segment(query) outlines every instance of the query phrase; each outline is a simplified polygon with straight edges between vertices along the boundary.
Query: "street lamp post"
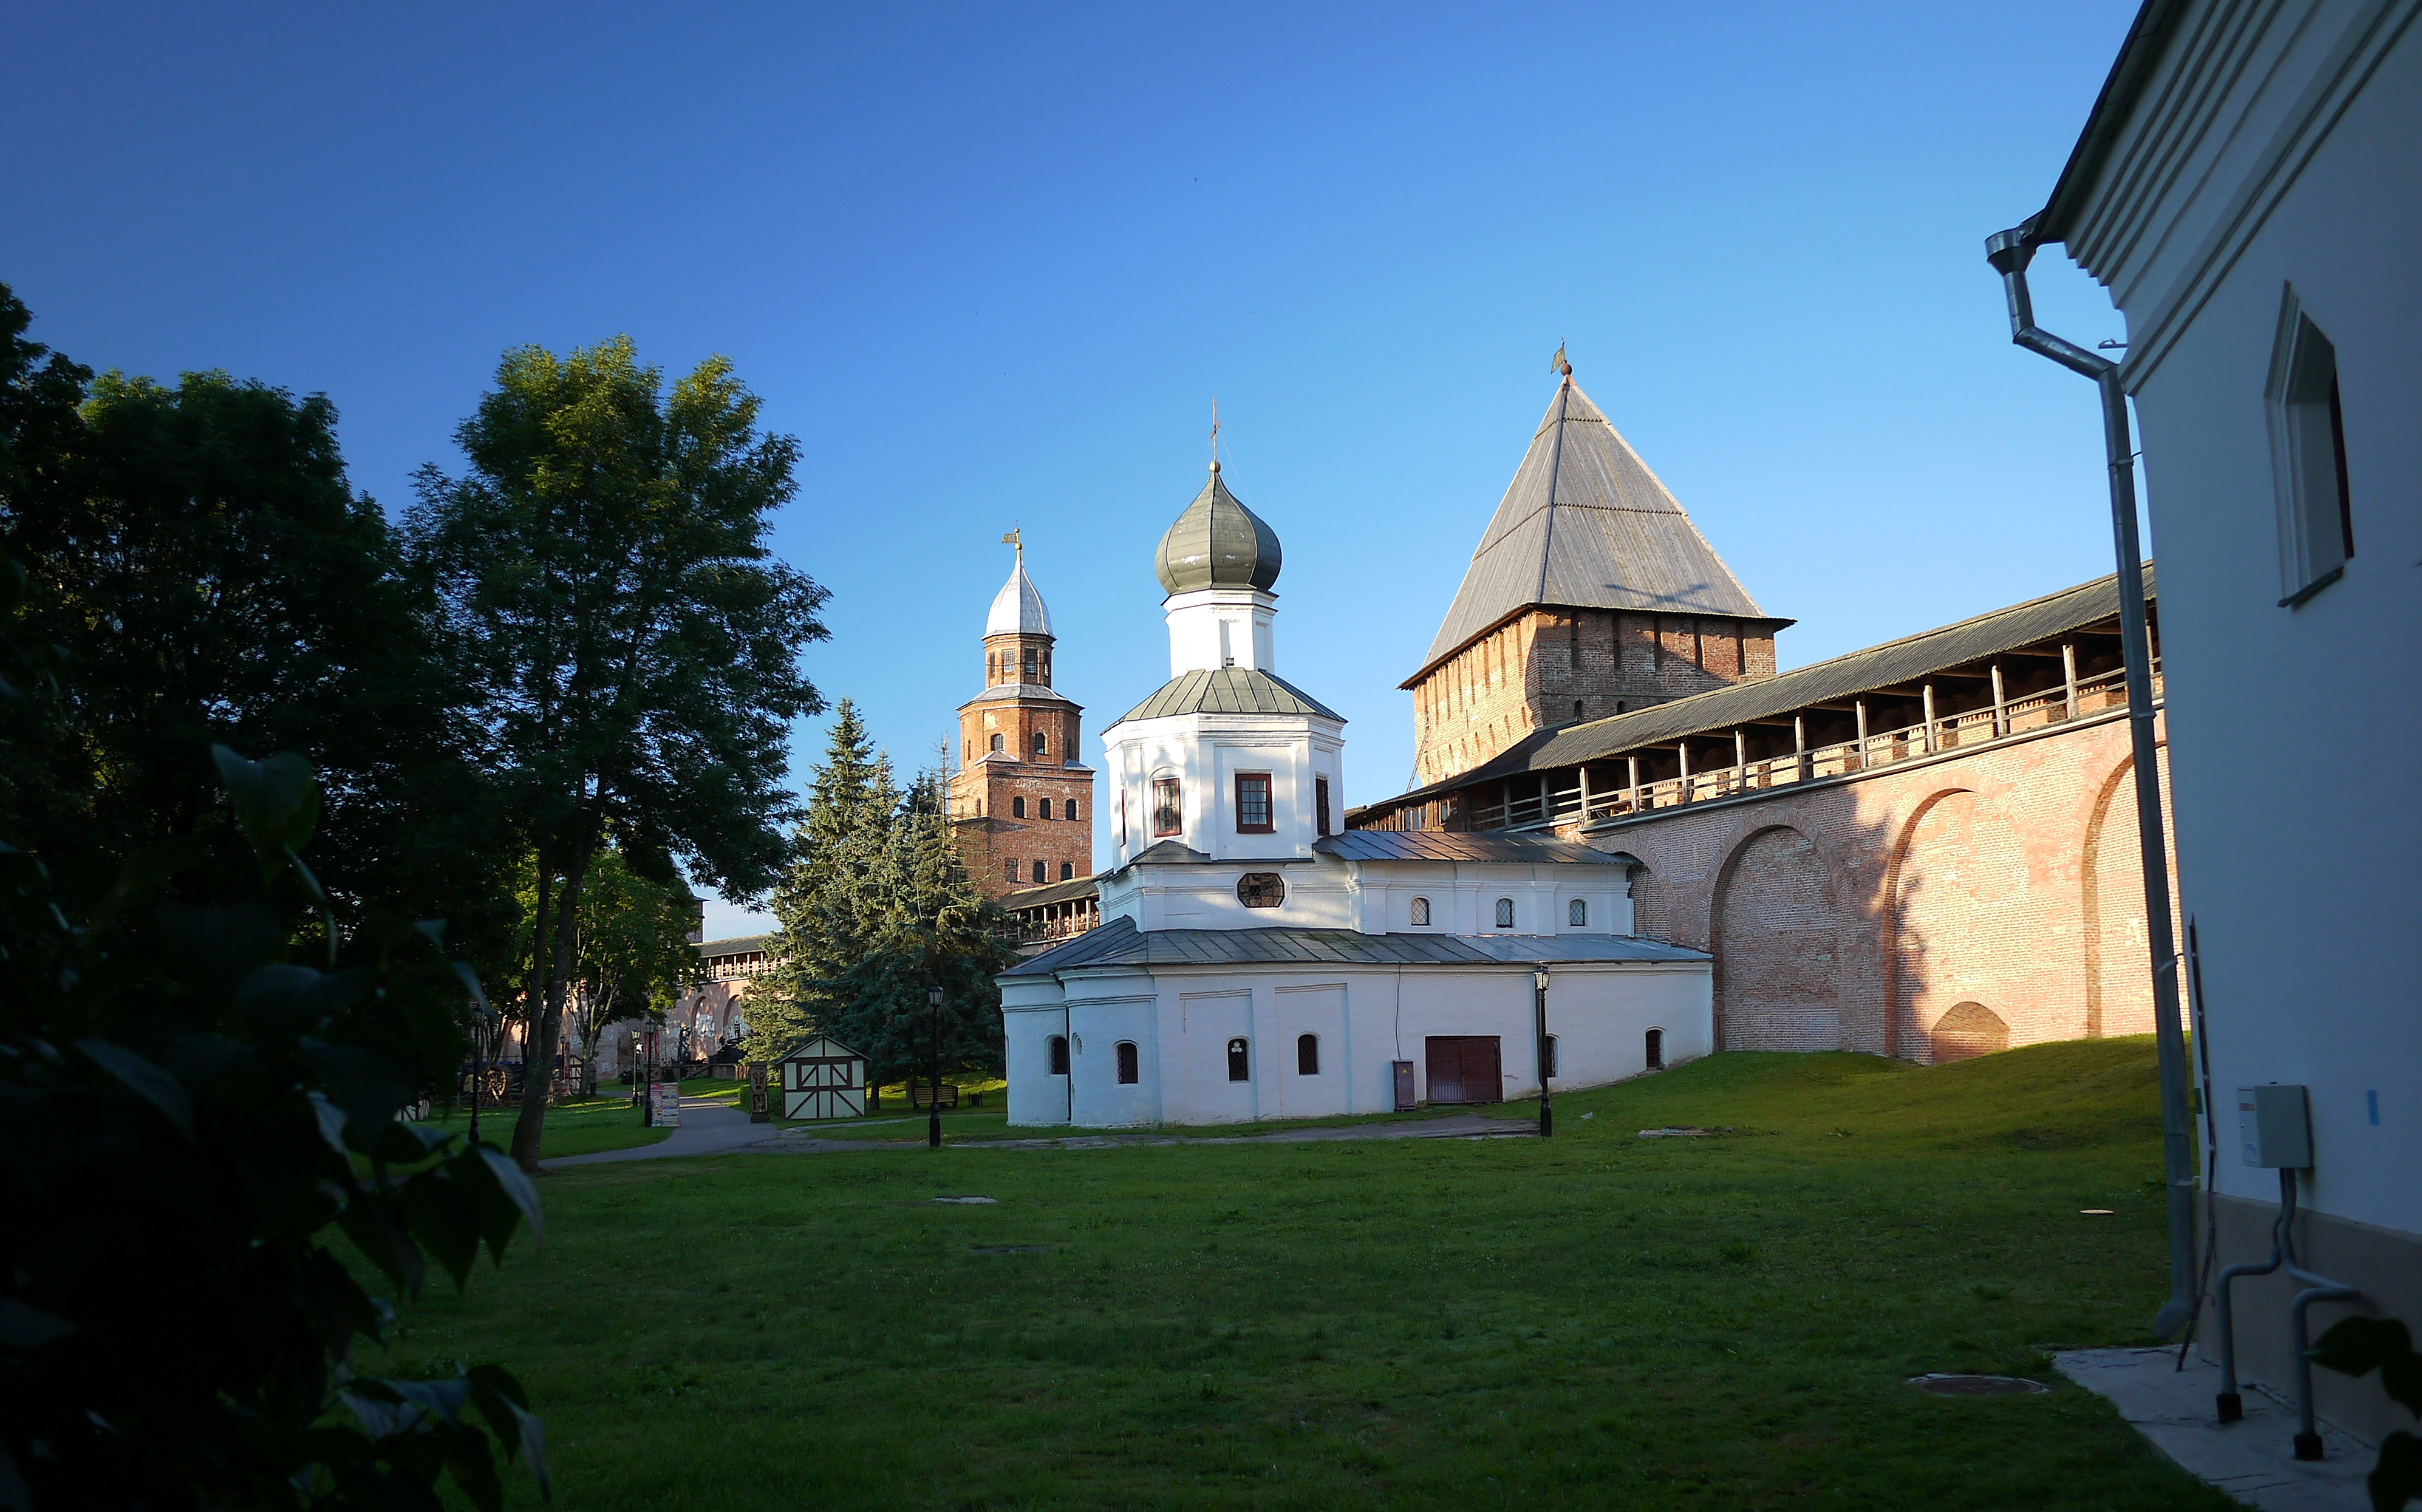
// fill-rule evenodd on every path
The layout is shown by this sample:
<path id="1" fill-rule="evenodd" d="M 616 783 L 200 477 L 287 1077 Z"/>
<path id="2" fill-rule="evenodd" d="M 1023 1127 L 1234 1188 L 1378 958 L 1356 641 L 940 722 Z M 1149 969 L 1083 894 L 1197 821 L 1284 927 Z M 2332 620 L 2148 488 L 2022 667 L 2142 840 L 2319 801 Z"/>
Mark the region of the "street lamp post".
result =
<path id="1" fill-rule="evenodd" d="M 928 1000 L 932 1014 L 932 1038 L 931 1075 L 929 1082 L 929 1148 L 939 1148 L 942 1143 L 938 1097 L 941 1034 L 941 1011 L 944 1000 L 944 990 L 937 982 L 929 988 Z"/>
<path id="2" fill-rule="evenodd" d="M 1551 1136 L 1553 1118 L 1549 1082 L 1549 1079 L 1547 1024 L 1547 1000 L 1549 972 L 1544 965 L 1533 968 L 1535 1038 L 1535 1062 L 1539 1076 L 1538 1133 L 1543 1138 Z"/>

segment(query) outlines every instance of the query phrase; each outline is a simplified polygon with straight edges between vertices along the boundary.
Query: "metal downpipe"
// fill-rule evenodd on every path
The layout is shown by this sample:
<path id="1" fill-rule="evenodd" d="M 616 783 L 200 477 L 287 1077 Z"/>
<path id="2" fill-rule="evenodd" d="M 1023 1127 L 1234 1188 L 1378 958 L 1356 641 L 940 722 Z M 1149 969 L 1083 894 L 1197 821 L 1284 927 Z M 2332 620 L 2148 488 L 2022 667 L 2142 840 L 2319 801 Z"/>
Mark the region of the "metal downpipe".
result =
<path id="1" fill-rule="evenodd" d="M 2181 1026 L 2176 946 L 2150 686 L 2149 649 L 2128 413 L 2118 365 L 2036 326 L 2024 272 L 2035 251 L 2027 225 L 1988 238 L 1988 260 L 2004 279 L 2015 343 L 2096 381 L 2101 404 L 2116 563 L 2119 609 L 2152 977 L 2170 1240 L 2172 1292 L 2152 1323 L 2156 1337 L 2168 1338 L 2188 1323 L 2197 1304 L 2194 1245 L 2194 1175 L 2187 1061 Z"/>

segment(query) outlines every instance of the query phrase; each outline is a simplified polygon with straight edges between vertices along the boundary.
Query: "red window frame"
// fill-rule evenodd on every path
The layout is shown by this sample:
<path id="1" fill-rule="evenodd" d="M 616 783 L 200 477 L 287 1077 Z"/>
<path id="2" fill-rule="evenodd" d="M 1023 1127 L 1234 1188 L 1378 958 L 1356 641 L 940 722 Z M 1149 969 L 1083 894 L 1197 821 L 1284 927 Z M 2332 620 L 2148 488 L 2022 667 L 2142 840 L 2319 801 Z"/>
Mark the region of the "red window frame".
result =
<path id="1" fill-rule="evenodd" d="M 1236 832 L 1266 834 L 1275 832 L 1272 774 L 1265 772 L 1252 773 L 1239 772 L 1235 775 Z M 1260 823 L 1250 823 L 1248 817 L 1258 812 Z"/>

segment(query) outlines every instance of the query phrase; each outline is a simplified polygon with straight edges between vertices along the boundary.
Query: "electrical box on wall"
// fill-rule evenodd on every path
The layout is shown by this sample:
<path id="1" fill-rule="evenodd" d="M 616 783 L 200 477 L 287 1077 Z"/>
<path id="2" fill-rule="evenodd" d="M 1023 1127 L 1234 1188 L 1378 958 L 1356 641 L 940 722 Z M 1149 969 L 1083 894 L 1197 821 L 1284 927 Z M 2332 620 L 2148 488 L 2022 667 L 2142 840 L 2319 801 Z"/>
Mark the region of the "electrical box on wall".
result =
<path id="1" fill-rule="evenodd" d="M 2240 1088 L 2237 1096 L 2243 1164 L 2253 1167 L 2277 1169 L 2308 1169 L 2313 1163 L 2307 1096 L 2305 1086 L 2271 1084 Z"/>

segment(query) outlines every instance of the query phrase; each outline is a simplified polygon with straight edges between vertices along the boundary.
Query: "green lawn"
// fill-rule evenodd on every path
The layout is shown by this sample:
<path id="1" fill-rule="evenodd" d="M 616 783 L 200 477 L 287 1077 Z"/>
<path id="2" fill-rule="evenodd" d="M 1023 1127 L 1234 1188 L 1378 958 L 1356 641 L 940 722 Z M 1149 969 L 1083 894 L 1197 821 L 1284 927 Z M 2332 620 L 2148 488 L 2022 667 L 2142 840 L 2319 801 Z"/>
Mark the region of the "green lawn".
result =
<path id="1" fill-rule="evenodd" d="M 1927 1370 L 2049 1373 L 2046 1347 L 2139 1342 L 2164 1289 L 2153 1057 L 2148 1040 L 2048 1046 L 1928 1070 L 1856 1056 L 1724 1055 L 1620 1087 L 1560 1097 L 1555 1140 L 1390 1141 L 1059 1150 L 952 1149 L 633 1162 L 547 1174 L 547 1244 L 410 1311 L 393 1354 L 401 1365 L 499 1359 L 520 1373 L 547 1421 L 562 1508 L 1563 1507 L 2228 1508 L 2158 1458 L 2099 1399 L 2070 1386 L 2026 1398 L 1939 1400 L 1904 1384 Z M 1640 1141 L 1640 1127 L 1733 1125 L 1729 1137 Z M 933 1205 L 932 1197 L 972 1192 L 998 1205 Z"/>
<path id="2" fill-rule="evenodd" d="M 651 1144 L 668 1137 L 671 1129 L 641 1127 L 639 1109 L 627 1098 L 628 1088 L 606 1088 L 595 1098 L 569 1101 L 547 1109 L 541 1140 L 541 1158 L 546 1158 Z M 519 1111 L 517 1105 L 499 1109 L 493 1107 L 482 1109 L 480 1130 L 484 1141 L 509 1147 Z M 433 1114 L 429 1124 L 458 1133 L 468 1129 L 468 1109 L 459 1107 L 441 1116 Z"/>

